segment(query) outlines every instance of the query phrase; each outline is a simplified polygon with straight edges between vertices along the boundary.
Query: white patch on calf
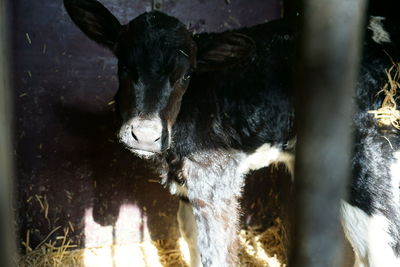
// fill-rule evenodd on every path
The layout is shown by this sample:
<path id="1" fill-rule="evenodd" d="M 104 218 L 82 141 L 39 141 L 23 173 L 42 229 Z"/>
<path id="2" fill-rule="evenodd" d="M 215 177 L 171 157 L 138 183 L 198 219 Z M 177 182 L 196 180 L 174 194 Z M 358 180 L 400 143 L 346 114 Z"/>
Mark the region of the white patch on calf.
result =
<path id="1" fill-rule="evenodd" d="M 239 172 L 245 174 L 253 170 L 257 170 L 268 166 L 272 163 L 276 163 L 280 162 L 284 163 L 293 178 L 294 164 L 294 155 L 287 152 L 283 152 L 279 149 L 268 144 L 265 144 L 260 147 L 253 153 L 249 155 L 243 160 L 240 163 L 239 168 Z"/>
<path id="2" fill-rule="evenodd" d="M 178 195 L 176 196 L 186 197 L 188 196 L 188 192 L 186 187 L 178 184 L 177 182 L 173 181 L 169 186 L 169 190 L 172 195 Z"/>
<path id="3" fill-rule="evenodd" d="M 400 259 L 396 257 L 391 245 L 393 238 L 390 234 L 389 229 L 389 221 L 382 215 L 377 214 L 372 216 L 370 216 L 360 209 L 351 205 L 344 201 L 342 201 L 341 214 L 342 223 L 346 237 L 350 242 L 356 255 L 354 267 L 383 267 L 381 266 L 392 267 L 400 266 Z"/>
<path id="4" fill-rule="evenodd" d="M 360 209 L 352 206 L 346 202 L 342 200 L 341 211 L 341 220 L 344 230 L 345 235 L 350 242 L 355 252 L 359 259 L 367 257 L 367 236 L 364 234 L 368 232 L 368 218 L 369 216 Z"/>
<path id="5" fill-rule="evenodd" d="M 292 178 L 293 180 L 294 174 L 294 154 L 287 152 L 281 152 L 278 158 L 274 163 L 280 163 L 278 162 L 284 163 L 284 164 L 286 167 Z"/>
<path id="6" fill-rule="evenodd" d="M 368 236 L 369 248 L 369 255 L 368 259 L 371 267 L 378 267 L 383 266 L 392 267 L 396 267 L 400 266 L 400 259 L 396 257 L 392 248 L 390 244 L 393 242 L 393 238 L 390 234 L 389 229 L 390 222 L 383 216 L 381 215 L 375 215 L 370 217 L 369 226 Z"/>
<path id="7" fill-rule="evenodd" d="M 372 31 L 373 35 L 372 38 L 376 43 L 381 44 L 387 42 L 385 43 L 390 43 L 391 41 L 389 33 L 383 28 L 383 24 L 382 21 L 385 20 L 385 17 L 377 16 L 371 16 L 370 19 L 368 27 L 368 29 Z"/>

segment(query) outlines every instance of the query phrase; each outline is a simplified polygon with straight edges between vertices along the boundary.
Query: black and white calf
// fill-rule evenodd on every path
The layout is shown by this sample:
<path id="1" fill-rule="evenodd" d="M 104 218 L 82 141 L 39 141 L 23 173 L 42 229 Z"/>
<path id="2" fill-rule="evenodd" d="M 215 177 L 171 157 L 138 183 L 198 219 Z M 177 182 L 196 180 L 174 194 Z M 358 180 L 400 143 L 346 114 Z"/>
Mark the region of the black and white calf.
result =
<path id="1" fill-rule="evenodd" d="M 292 173 L 295 134 L 293 130 L 294 111 L 290 80 L 293 66 L 295 37 L 292 20 L 281 20 L 248 28 L 222 33 L 191 34 L 179 20 L 159 12 L 144 13 L 123 26 L 104 6 L 94 0 L 64 0 L 66 9 L 74 22 L 88 37 L 111 50 L 118 59 L 119 89 L 115 98 L 122 122 L 118 137 L 125 147 L 139 156 L 157 162 L 164 184 L 181 199 L 178 217 L 181 233 L 189 243 L 192 267 L 208 267 L 235 266 L 237 261 L 237 232 L 239 217 L 238 199 L 241 195 L 246 173 L 276 162 L 284 162 Z M 399 191 L 400 169 L 400 134 L 389 128 L 379 128 L 369 111 L 380 107 L 381 100 L 375 95 L 386 81 L 384 70 L 393 64 L 384 50 L 396 61 L 400 57 L 395 45 L 398 41 L 397 28 L 381 17 L 373 17 L 367 27 L 362 66 L 355 99 L 359 109 L 354 118 L 354 130 L 355 140 L 351 197 L 347 202 L 343 201 L 342 220 L 345 232 L 356 253 L 356 266 L 400 266 L 400 232 Z"/>

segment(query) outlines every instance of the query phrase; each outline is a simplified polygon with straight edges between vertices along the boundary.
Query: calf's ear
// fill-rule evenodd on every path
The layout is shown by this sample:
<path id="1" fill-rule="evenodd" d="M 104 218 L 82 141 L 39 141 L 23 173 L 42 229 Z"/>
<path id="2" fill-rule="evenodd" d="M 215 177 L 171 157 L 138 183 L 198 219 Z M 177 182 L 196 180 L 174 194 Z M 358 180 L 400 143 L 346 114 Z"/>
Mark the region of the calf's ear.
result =
<path id="1" fill-rule="evenodd" d="M 197 71 L 208 71 L 219 70 L 232 67 L 247 59 L 255 53 L 256 44 L 250 37 L 240 33 L 231 32 L 220 35 L 217 35 L 205 44 L 200 44 L 199 47 L 197 59 Z"/>
<path id="2" fill-rule="evenodd" d="M 119 22 L 102 4 L 95 0 L 64 0 L 64 5 L 69 15 L 73 21 L 89 38 L 106 47 L 112 50 L 117 38 L 122 25 Z"/>

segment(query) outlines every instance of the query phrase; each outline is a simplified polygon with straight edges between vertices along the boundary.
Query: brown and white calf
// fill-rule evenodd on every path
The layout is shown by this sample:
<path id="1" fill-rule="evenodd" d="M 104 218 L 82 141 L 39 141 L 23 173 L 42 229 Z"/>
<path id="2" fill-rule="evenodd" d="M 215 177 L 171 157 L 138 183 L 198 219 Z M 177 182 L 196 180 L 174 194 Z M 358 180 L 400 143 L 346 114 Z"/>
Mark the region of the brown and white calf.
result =
<path id="1" fill-rule="evenodd" d="M 239 204 L 246 173 L 279 161 L 286 163 L 289 171 L 293 171 L 293 155 L 295 135 L 293 130 L 294 112 L 290 84 L 295 48 L 294 22 L 290 20 L 280 20 L 252 27 L 221 33 L 191 34 L 181 22 L 175 18 L 159 12 L 144 13 L 123 26 L 103 5 L 94 0 L 64 0 L 65 6 L 73 21 L 88 37 L 111 50 L 118 59 L 119 88 L 115 98 L 122 123 L 118 136 L 123 145 L 138 156 L 157 162 L 163 184 L 180 199 L 178 219 L 182 236 L 187 240 L 190 248 L 192 267 L 208 267 L 235 266 L 237 261 L 237 232 L 239 217 Z M 375 95 L 385 82 L 384 70 L 392 64 L 384 49 L 396 60 L 400 58 L 396 46 L 399 28 L 383 18 L 376 17 L 371 19 L 364 44 L 364 54 L 355 99 L 358 109 L 353 121 L 355 141 L 352 169 L 353 175 L 350 199 L 342 203 L 342 220 L 345 232 L 356 253 L 356 266 L 400 266 L 400 217 L 399 207 L 400 153 L 400 134 L 392 129 L 377 127 L 373 117 L 368 111 L 379 107 L 382 99 Z M 392 29 L 390 33 L 384 30 L 386 26 Z"/>

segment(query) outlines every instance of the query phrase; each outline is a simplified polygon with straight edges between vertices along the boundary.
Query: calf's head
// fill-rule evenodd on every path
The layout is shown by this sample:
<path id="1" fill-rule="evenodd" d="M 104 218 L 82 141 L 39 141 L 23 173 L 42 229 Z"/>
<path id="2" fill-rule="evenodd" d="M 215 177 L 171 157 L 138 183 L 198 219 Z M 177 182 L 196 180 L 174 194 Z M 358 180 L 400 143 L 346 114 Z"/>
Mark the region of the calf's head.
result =
<path id="1" fill-rule="evenodd" d="M 64 4 L 68 13 L 77 26 L 91 39 L 111 50 L 118 59 L 119 88 L 115 98 L 117 109 L 122 119 L 122 125 L 118 134 L 121 141 L 127 148 L 138 155 L 147 157 L 167 150 L 171 142 L 171 131 L 180 109 L 182 98 L 190 82 L 190 77 L 193 72 L 208 71 L 230 67 L 249 57 L 254 50 L 254 43 L 250 38 L 242 34 L 234 33 L 219 34 L 209 38 L 205 43 L 197 44 L 183 23 L 176 19 L 160 12 L 151 12 L 142 14 L 125 25 L 121 25 L 117 19 L 101 4 L 94 0 L 64 0 Z"/>

